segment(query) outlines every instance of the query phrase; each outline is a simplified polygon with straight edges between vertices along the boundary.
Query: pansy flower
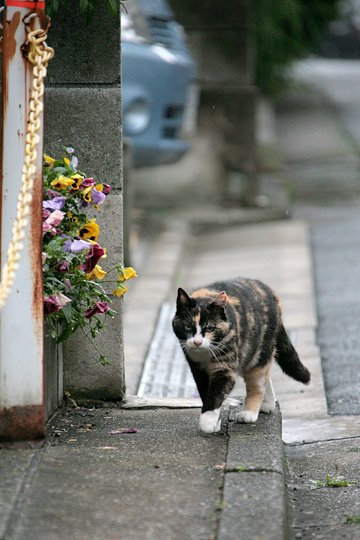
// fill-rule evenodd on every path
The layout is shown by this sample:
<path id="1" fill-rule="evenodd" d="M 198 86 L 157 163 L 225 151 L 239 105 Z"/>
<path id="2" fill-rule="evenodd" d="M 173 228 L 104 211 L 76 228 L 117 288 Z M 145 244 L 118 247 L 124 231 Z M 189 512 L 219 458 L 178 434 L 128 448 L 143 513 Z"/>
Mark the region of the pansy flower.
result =
<path id="1" fill-rule="evenodd" d="M 124 285 L 119 285 L 113 292 L 114 295 L 118 297 L 122 297 L 128 290 L 128 289 L 129 288 Z"/>
<path id="2" fill-rule="evenodd" d="M 48 155 L 46 154 L 44 154 L 44 161 L 46 165 L 51 166 L 55 163 L 56 160 Z"/>
<path id="3" fill-rule="evenodd" d="M 45 316 L 59 311 L 67 304 L 71 302 L 71 300 L 61 292 L 59 292 L 52 295 L 46 296 L 44 298 L 44 310 Z"/>
<path id="4" fill-rule="evenodd" d="M 79 218 L 75 215 L 69 210 L 68 210 L 66 215 L 72 223 L 77 224 L 79 223 Z"/>
<path id="5" fill-rule="evenodd" d="M 68 178 L 60 174 L 57 178 L 50 183 L 51 186 L 58 190 L 65 190 L 67 187 L 72 186 L 73 182 L 75 181 L 70 178 Z"/>
<path id="6" fill-rule="evenodd" d="M 95 315 L 98 314 L 103 314 L 107 312 L 110 308 L 107 302 L 102 302 L 98 301 L 93 307 L 88 309 L 85 313 L 84 316 L 89 319 Z"/>
<path id="7" fill-rule="evenodd" d="M 93 187 L 95 185 L 95 181 L 94 179 L 90 177 L 86 177 L 81 184 L 81 189 L 85 189 L 91 187 Z"/>
<path id="8" fill-rule="evenodd" d="M 64 273 L 68 272 L 70 267 L 70 263 L 67 261 L 62 261 L 58 264 L 58 268 L 59 272 Z"/>
<path id="9" fill-rule="evenodd" d="M 106 195 L 96 189 L 91 189 L 91 202 L 95 205 L 97 206 L 102 204 L 106 198 Z"/>
<path id="10" fill-rule="evenodd" d="M 127 267 L 123 268 L 122 272 L 119 276 L 119 282 L 121 283 L 127 280 L 132 279 L 138 277 L 138 276 L 134 268 L 132 267 Z"/>
<path id="11" fill-rule="evenodd" d="M 88 274 L 93 271 L 95 267 L 100 259 L 104 255 L 104 251 L 102 247 L 100 245 L 95 243 L 96 244 L 91 244 L 90 247 L 88 254 L 86 256 L 86 261 L 85 263 L 81 265 L 81 269 L 87 274 Z"/>
<path id="12" fill-rule="evenodd" d="M 55 210 L 62 210 L 65 204 L 65 197 L 61 196 L 57 196 L 53 198 L 52 199 L 43 201 L 43 208 L 45 209 L 54 211 Z"/>
<path id="13" fill-rule="evenodd" d="M 86 274 L 86 279 L 90 280 L 97 279 L 101 280 L 106 276 L 107 272 L 102 269 L 100 265 L 96 265 L 92 271 L 90 273 Z"/>
<path id="14" fill-rule="evenodd" d="M 56 228 L 62 221 L 65 215 L 65 213 L 59 210 L 55 210 L 49 215 L 43 223 L 43 233 L 50 232 L 56 233 Z"/>
<path id="15" fill-rule="evenodd" d="M 62 221 L 64 219 L 65 213 L 60 210 L 55 210 L 47 217 L 46 222 L 51 225 L 55 226 L 55 227 L 59 225 Z"/>
<path id="16" fill-rule="evenodd" d="M 91 196 L 92 187 L 87 187 L 87 188 L 83 190 L 83 194 L 82 195 L 83 199 L 86 203 L 90 203 L 92 199 Z"/>
<path id="17" fill-rule="evenodd" d="M 97 184 L 95 187 L 96 190 L 100 192 L 104 193 L 104 195 L 108 195 L 109 194 L 111 190 L 111 186 L 108 184 L 103 183 L 101 184 Z"/>
<path id="18" fill-rule="evenodd" d="M 79 190 L 81 184 L 84 178 L 84 177 L 77 173 L 69 177 L 75 182 L 71 185 L 71 192 Z"/>
<path id="19" fill-rule="evenodd" d="M 88 222 L 81 228 L 79 232 L 79 236 L 83 239 L 88 239 L 94 241 L 98 240 L 99 232 L 99 227 L 95 220 L 91 220 L 93 221 Z"/>
<path id="20" fill-rule="evenodd" d="M 79 239 L 75 239 L 71 242 L 70 249 L 71 253 L 77 254 L 82 252 L 86 249 L 90 249 L 90 248 L 92 244 L 89 242 Z"/>

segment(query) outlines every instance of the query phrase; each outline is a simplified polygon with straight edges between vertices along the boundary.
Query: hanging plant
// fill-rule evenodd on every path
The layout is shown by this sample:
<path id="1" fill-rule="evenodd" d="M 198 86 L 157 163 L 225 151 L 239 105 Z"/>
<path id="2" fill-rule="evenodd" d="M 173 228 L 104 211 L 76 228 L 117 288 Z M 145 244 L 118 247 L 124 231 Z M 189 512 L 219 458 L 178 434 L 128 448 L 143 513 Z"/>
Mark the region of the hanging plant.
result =
<path id="1" fill-rule="evenodd" d="M 67 148 L 65 156 L 59 159 L 44 155 L 43 239 L 43 267 L 44 313 L 52 337 L 59 343 L 66 340 L 80 328 L 98 351 L 93 339 L 104 328 L 106 317 L 114 317 L 116 312 L 111 308 L 112 296 L 122 297 L 128 290 L 126 282 L 131 279 L 137 277 L 136 271 L 131 267 L 124 268 L 120 263 L 109 269 L 102 268 L 102 263 L 106 258 L 106 249 L 99 244 L 100 228 L 95 219 L 89 219 L 85 212 L 90 208 L 100 209 L 111 192 L 111 186 L 105 183 L 99 183 L 78 169 L 78 160 L 72 148 Z M 101 364 L 109 363 L 108 359 L 98 350 Z"/>

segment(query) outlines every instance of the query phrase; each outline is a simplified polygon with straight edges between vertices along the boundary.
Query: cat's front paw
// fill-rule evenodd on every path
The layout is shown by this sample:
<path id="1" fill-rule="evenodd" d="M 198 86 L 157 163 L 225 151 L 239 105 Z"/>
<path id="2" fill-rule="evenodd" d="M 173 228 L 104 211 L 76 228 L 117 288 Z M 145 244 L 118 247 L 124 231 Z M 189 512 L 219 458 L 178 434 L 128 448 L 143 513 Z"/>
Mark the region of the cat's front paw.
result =
<path id="1" fill-rule="evenodd" d="M 221 428 L 220 411 L 219 409 L 217 410 L 207 411 L 200 415 L 199 424 L 199 428 L 202 433 L 209 434 L 216 433 L 220 431 Z"/>
<path id="2" fill-rule="evenodd" d="M 257 421 L 258 417 L 258 412 L 251 411 L 247 410 L 243 410 L 238 413 L 236 418 L 236 422 L 241 423 L 254 423 Z"/>

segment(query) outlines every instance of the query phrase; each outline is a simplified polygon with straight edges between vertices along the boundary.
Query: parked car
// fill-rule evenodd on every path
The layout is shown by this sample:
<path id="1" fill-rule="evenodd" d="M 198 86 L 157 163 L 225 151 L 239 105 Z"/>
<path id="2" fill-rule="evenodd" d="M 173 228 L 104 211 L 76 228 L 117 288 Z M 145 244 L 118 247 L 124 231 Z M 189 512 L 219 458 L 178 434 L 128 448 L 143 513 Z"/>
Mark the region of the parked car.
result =
<path id="1" fill-rule="evenodd" d="M 189 149 L 189 142 L 185 139 L 193 131 L 196 121 L 197 99 L 196 66 L 187 46 L 183 29 L 175 20 L 173 13 L 165 0 L 126 0 L 126 11 L 122 10 L 122 97 L 124 138 L 131 140 L 134 168 L 176 162 Z"/>

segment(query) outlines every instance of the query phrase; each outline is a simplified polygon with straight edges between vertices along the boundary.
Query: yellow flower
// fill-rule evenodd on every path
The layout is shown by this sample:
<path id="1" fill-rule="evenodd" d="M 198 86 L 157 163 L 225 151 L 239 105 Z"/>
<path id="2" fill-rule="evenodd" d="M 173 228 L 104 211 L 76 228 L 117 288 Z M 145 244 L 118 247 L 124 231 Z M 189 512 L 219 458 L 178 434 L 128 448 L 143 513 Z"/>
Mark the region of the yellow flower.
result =
<path id="1" fill-rule="evenodd" d="M 45 163 L 51 166 L 55 161 L 55 159 L 46 154 L 44 154 L 44 159 Z"/>
<path id="2" fill-rule="evenodd" d="M 75 173 L 77 174 L 72 175 L 70 178 L 74 180 L 74 182 L 72 186 L 72 190 L 78 190 L 84 178 L 84 177 L 79 174 Z"/>
<path id="3" fill-rule="evenodd" d="M 69 209 L 67 212 L 67 216 L 72 223 L 78 224 L 79 222 L 79 220 L 77 216 L 73 214 Z"/>
<path id="4" fill-rule="evenodd" d="M 103 184 L 97 184 L 95 187 L 96 190 L 100 192 L 104 191 L 103 190 Z"/>
<path id="5" fill-rule="evenodd" d="M 63 175 L 59 175 L 56 179 L 51 182 L 51 186 L 58 190 L 64 190 L 68 187 L 71 186 L 75 182 L 71 178 L 67 178 Z"/>
<path id="6" fill-rule="evenodd" d="M 71 162 L 70 159 L 69 159 L 66 157 L 64 157 L 64 162 L 66 165 L 70 165 Z"/>
<path id="7" fill-rule="evenodd" d="M 121 297 L 128 291 L 128 287 L 127 287 L 123 285 L 119 285 L 115 291 L 113 291 L 113 294 L 119 297 Z"/>
<path id="8" fill-rule="evenodd" d="M 85 201 L 86 202 L 90 203 L 92 199 L 91 198 L 91 193 L 90 193 L 93 188 L 92 185 L 91 187 L 85 188 L 83 191 L 83 198 Z"/>
<path id="9" fill-rule="evenodd" d="M 127 280 L 132 279 L 138 277 L 138 276 L 134 268 L 132 267 L 126 267 L 122 270 L 122 274 L 120 274 L 119 278 L 119 282 L 121 283 Z"/>
<path id="10" fill-rule="evenodd" d="M 95 220 L 91 220 L 91 221 L 87 223 L 81 228 L 79 232 L 79 236 L 83 239 L 87 239 L 92 241 L 96 241 L 98 239 L 99 233 L 99 227 Z"/>
<path id="11" fill-rule="evenodd" d="M 97 279 L 101 280 L 106 276 L 107 272 L 102 269 L 100 265 L 96 265 L 92 271 L 90 273 L 86 274 L 86 277 L 88 280 Z"/>

